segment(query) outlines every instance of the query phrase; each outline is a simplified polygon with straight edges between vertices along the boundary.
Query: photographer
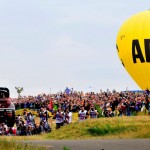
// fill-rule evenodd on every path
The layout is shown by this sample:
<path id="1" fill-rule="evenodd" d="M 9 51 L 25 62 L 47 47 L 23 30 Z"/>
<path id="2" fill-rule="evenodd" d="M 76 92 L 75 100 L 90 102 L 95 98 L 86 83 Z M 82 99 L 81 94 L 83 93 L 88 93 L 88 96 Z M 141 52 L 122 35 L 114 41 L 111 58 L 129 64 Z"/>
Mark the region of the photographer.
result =
<path id="1" fill-rule="evenodd" d="M 62 111 L 61 113 L 61 108 L 59 107 L 55 115 L 54 116 L 56 119 L 56 129 L 59 129 L 63 124 L 64 119 L 62 118 L 64 118 L 63 113 Z"/>
<path id="2" fill-rule="evenodd" d="M 17 127 L 17 135 L 26 135 L 26 125 L 23 120 L 24 119 L 20 118 L 20 122 L 18 126 Z"/>
<path id="3" fill-rule="evenodd" d="M 31 112 L 28 112 L 27 115 L 26 120 L 27 124 L 31 124 L 34 125 L 35 123 L 34 117 Z"/>
<path id="4" fill-rule="evenodd" d="M 91 105 L 89 112 L 90 118 L 97 118 L 98 113 L 97 110 L 96 111 L 93 105 Z"/>
<path id="5" fill-rule="evenodd" d="M 51 132 L 51 128 L 48 122 L 46 120 L 44 121 L 43 122 L 43 126 L 44 132 Z"/>
<path id="6" fill-rule="evenodd" d="M 48 121 L 48 112 L 46 107 L 43 108 L 43 109 L 45 120 Z"/>
<path id="7" fill-rule="evenodd" d="M 33 135 L 33 126 L 30 124 L 29 123 L 26 127 L 26 135 L 31 136 L 29 135 Z"/>
<path id="8" fill-rule="evenodd" d="M 46 120 L 44 112 L 44 108 L 41 108 L 40 113 L 39 111 L 40 122 L 43 122 L 41 121 Z"/>

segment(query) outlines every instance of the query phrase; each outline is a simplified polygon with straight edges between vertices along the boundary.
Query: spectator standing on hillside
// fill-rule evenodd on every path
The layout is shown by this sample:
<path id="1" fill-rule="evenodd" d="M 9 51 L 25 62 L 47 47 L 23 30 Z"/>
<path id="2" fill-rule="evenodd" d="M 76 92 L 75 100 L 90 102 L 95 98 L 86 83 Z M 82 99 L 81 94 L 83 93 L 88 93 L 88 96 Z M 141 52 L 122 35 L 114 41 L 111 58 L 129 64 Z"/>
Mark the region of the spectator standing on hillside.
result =
<path id="1" fill-rule="evenodd" d="M 88 114 L 87 110 L 84 109 L 84 107 L 83 105 L 78 113 L 79 121 L 83 121 L 83 120 L 87 119 L 88 115 Z"/>
<path id="2" fill-rule="evenodd" d="M 97 110 L 96 111 L 93 105 L 91 105 L 91 107 L 89 111 L 90 118 L 97 118 L 98 113 Z"/>
<path id="3" fill-rule="evenodd" d="M 71 113 L 67 107 L 64 112 L 64 120 L 65 124 L 68 124 L 72 122 L 72 111 Z"/>
<path id="4" fill-rule="evenodd" d="M 46 110 L 43 108 L 42 107 L 39 113 L 40 121 L 40 122 L 46 120 L 46 115 L 44 111 Z"/>
<path id="5" fill-rule="evenodd" d="M 63 117 L 64 119 L 63 112 L 61 112 L 61 110 L 60 106 L 54 116 L 55 119 L 56 117 L 56 129 L 59 129 L 63 124 L 63 119 L 64 121 Z"/>
<path id="6" fill-rule="evenodd" d="M 46 107 L 43 108 L 43 109 L 45 120 L 48 121 L 48 112 Z"/>

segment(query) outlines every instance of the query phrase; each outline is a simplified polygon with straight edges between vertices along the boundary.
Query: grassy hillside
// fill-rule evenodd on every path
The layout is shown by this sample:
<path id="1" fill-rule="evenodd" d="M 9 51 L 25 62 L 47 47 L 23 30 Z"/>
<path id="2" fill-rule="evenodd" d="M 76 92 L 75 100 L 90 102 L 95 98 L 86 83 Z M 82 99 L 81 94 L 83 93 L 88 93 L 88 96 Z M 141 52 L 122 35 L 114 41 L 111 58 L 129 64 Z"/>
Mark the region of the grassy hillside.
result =
<path id="1" fill-rule="evenodd" d="M 132 138 L 150 138 L 150 117 L 148 116 L 136 116 L 134 117 L 119 117 L 109 118 L 89 119 L 85 120 L 87 121 L 79 122 L 77 121 L 68 125 L 64 126 L 57 130 L 53 130 L 51 133 L 47 134 L 38 135 L 30 136 L 2 136 L 0 140 L 0 149 L 7 150 L 8 148 L 12 150 L 19 150 L 17 149 L 24 150 L 31 150 L 33 149 L 38 150 L 42 149 L 44 150 L 44 148 L 36 147 L 25 145 L 19 144 L 17 141 L 17 144 L 12 141 L 21 140 L 41 140 L 50 139 L 54 140 L 61 139 L 111 139 Z"/>
<path id="2" fill-rule="evenodd" d="M 73 123 L 72 123 L 68 125 L 64 126 L 57 130 L 55 128 L 55 120 L 49 119 L 49 121 L 52 127 L 52 132 L 48 134 L 37 135 L 31 136 L 24 136 L 6 137 L 4 138 L 10 139 L 23 140 L 21 139 L 30 140 L 34 140 L 53 139 L 101 139 L 105 139 L 110 138 L 108 139 L 115 138 L 150 138 L 150 116 L 142 116 L 122 117 L 106 118 L 90 119 L 86 119 L 88 120 L 82 122 L 78 122 L 77 112 L 73 115 Z M 39 117 L 34 118 L 39 122 Z"/>
<path id="3" fill-rule="evenodd" d="M 88 120 L 81 122 L 76 122 L 69 125 L 63 127 L 58 130 L 52 131 L 52 133 L 48 134 L 47 137 L 49 139 L 86 139 L 90 138 L 95 139 L 102 138 L 100 139 L 107 138 L 150 138 L 150 117 L 148 116 L 137 116 L 133 117 L 119 117 L 109 118 L 89 119 Z"/>

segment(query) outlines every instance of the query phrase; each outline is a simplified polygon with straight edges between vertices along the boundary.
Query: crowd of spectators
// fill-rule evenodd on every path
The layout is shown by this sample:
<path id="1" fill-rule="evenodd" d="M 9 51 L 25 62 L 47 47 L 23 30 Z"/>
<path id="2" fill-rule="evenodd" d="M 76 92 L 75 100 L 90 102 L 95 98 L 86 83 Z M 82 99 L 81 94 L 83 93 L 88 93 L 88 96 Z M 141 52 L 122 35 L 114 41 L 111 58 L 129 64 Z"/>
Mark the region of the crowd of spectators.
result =
<path id="1" fill-rule="evenodd" d="M 91 106 L 97 106 L 102 110 L 102 114 L 106 117 L 113 116 L 121 116 L 123 115 L 130 116 L 136 113 L 137 112 L 144 111 L 146 108 L 150 113 L 150 99 L 149 92 L 148 90 L 144 91 L 132 91 L 116 92 L 114 89 L 111 93 L 111 91 L 107 90 L 107 92 L 103 92 L 101 91 L 98 93 L 91 92 L 87 93 L 72 91 L 68 93 L 62 92 L 60 92 L 56 94 L 51 94 L 45 95 L 47 94 L 43 94 L 36 96 L 22 97 L 22 99 L 18 100 L 14 100 L 15 106 L 16 106 L 16 110 L 19 109 L 30 108 L 28 109 L 40 110 L 40 108 L 45 107 L 51 112 L 54 113 L 59 109 L 57 108 L 61 108 L 61 111 L 65 111 L 67 109 L 71 112 L 78 112 L 80 111 L 82 106 L 84 106 L 84 109 L 88 111 L 90 110 Z"/>
<path id="2" fill-rule="evenodd" d="M 48 122 L 48 114 L 46 109 L 45 108 L 41 108 L 38 114 L 38 115 L 40 118 L 40 122 L 38 123 L 35 122 L 34 115 L 30 112 L 28 112 L 25 108 L 22 115 L 17 115 L 15 118 L 15 127 L 7 127 L 7 123 L 1 123 L 0 126 L 0 135 L 17 135 L 21 136 L 30 135 L 35 135 L 40 134 L 44 132 L 47 133 L 47 132 L 51 132 L 51 128 Z"/>
<path id="3" fill-rule="evenodd" d="M 64 92 L 60 92 L 56 94 L 41 94 L 37 96 L 30 96 L 26 97 L 26 96 L 22 97 L 18 100 L 19 99 L 13 99 L 14 105 L 15 103 L 16 110 L 21 109 L 27 110 L 27 108 L 38 112 L 40 119 L 40 124 L 35 123 L 34 117 L 33 117 L 32 113 L 24 111 L 23 116 L 16 116 L 16 131 L 12 128 L 7 128 L 5 124 L 0 124 L 0 134 L 3 135 L 3 134 L 8 135 L 12 134 L 17 135 L 28 135 L 39 134 L 43 132 L 50 132 L 51 128 L 48 122 L 48 114 L 45 112 L 50 111 L 53 115 L 53 117 L 56 121 L 56 130 L 65 124 L 68 124 L 72 122 L 72 113 L 77 112 L 80 121 L 84 120 L 88 118 L 96 118 L 100 116 L 106 117 L 123 116 L 130 116 L 134 115 L 139 112 L 146 112 L 150 113 L 150 99 L 149 90 L 143 91 L 132 91 L 116 92 L 115 90 L 111 91 L 107 90 L 106 92 L 101 91 L 98 93 L 91 92 L 85 93 L 71 90 L 68 93 Z"/>

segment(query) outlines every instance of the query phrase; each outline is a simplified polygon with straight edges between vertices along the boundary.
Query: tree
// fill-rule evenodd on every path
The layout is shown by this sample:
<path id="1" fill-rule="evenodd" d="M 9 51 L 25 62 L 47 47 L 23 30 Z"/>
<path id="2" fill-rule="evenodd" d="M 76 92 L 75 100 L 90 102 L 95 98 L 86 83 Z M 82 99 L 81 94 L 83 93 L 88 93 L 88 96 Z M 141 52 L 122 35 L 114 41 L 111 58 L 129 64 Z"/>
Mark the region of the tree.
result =
<path id="1" fill-rule="evenodd" d="M 21 92 L 23 91 L 23 87 L 15 87 L 15 88 L 17 91 L 18 95 L 18 99 L 22 98 L 21 97 Z"/>

